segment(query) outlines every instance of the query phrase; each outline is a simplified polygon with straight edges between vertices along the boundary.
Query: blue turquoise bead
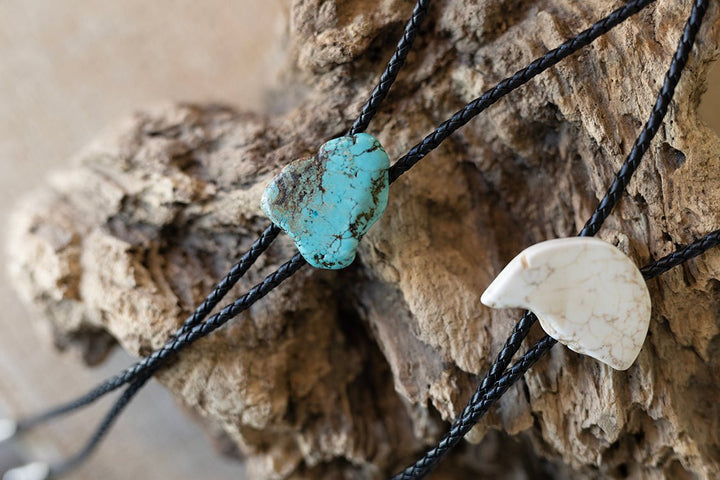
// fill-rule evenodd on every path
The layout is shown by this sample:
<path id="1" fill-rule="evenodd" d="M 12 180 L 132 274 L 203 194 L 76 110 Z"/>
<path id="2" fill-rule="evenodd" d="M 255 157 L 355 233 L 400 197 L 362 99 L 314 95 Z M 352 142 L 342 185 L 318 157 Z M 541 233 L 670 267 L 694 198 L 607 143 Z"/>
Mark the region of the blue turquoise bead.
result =
<path id="1" fill-rule="evenodd" d="M 293 239 L 303 257 L 314 267 L 326 269 L 341 269 L 351 264 L 354 259 L 359 241 L 371 226 L 381 217 L 387 206 L 389 186 L 389 158 L 377 139 L 365 133 L 337 138 L 325 143 L 314 156 L 294 161 L 283 169 L 266 188 L 262 196 L 261 207 L 268 217 Z"/>

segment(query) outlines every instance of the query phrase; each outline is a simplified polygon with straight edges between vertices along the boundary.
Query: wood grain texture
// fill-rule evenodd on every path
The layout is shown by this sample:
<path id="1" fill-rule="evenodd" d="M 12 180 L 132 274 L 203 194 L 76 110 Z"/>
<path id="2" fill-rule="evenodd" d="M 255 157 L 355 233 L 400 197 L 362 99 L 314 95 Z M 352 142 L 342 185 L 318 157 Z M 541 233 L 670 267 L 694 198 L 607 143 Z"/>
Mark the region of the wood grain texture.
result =
<path id="1" fill-rule="evenodd" d="M 196 344 L 157 376 L 160 382 L 245 454 L 251 478 L 380 478 L 404 465 L 437 438 L 464 404 L 518 316 L 480 307 L 480 294 L 506 262 L 532 242 L 577 234 L 611 180 L 650 111 L 691 3 L 659 0 L 655 5 L 494 106 L 469 124 L 394 185 L 386 214 L 367 234 L 353 268 L 337 273 L 304 270 L 229 325 Z M 99 360 L 114 341 L 136 356 L 157 349 L 267 223 L 257 205 L 263 187 L 282 166 L 346 131 L 374 82 L 413 5 L 407 0 L 383 0 L 372 10 L 361 0 L 334 1 L 296 0 L 291 7 L 286 83 L 266 112 L 247 112 L 220 105 L 180 104 L 141 112 L 79 153 L 74 164 L 18 205 L 11 231 L 11 265 L 19 290 L 53 325 L 56 341 L 77 348 L 89 362 Z M 650 283 L 653 306 L 650 335 L 637 363 L 627 372 L 616 372 L 558 346 L 503 398 L 496 410 L 468 437 L 471 441 L 437 472 L 437 478 L 514 478 L 570 475 L 574 478 L 711 478 L 720 474 L 717 397 L 720 393 L 717 347 L 720 331 L 720 253 L 714 251 Z M 519 0 L 508 2 L 458 0 L 437 2 L 403 74 L 369 129 L 396 159 L 436 125 L 492 85 L 609 12 L 607 1 Z M 719 7 L 714 2 L 666 122 L 622 201 L 600 234 L 642 265 L 720 226 L 720 139 L 698 119 L 697 109 L 708 71 L 720 48 Z M 246 290 L 295 252 L 283 236 L 233 294 Z"/>

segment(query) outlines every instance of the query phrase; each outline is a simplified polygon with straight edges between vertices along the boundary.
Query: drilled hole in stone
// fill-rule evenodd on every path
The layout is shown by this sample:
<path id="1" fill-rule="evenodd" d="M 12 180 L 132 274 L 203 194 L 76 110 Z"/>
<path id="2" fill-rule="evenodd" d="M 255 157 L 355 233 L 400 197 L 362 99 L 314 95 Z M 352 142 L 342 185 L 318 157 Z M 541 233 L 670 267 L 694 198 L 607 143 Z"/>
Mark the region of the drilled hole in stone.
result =
<path id="1" fill-rule="evenodd" d="M 710 69 L 708 80 L 708 88 L 702 97 L 699 109 L 699 113 L 702 120 L 720 136 L 720 62 L 715 62 Z"/>

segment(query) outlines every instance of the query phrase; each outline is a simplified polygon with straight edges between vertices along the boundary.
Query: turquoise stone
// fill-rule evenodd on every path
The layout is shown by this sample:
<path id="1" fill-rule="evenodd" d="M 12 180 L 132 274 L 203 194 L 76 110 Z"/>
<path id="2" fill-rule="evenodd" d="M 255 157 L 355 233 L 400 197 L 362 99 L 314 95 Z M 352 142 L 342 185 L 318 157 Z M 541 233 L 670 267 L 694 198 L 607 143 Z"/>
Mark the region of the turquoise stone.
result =
<path id="1" fill-rule="evenodd" d="M 326 269 L 339 269 L 347 267 L 354 260 L 359 240 L 385 211 L 388 201 L 389 179 L 388 174 L 389 158 L 376 138 L 364 133 L 337 138 L 324 144 L 315 156 L 297 160 L 285 167 L 271 182 L 264 191 L 261 202 L 262 209 L 272 221 L 284 230 L 295 242 L 302 256 L 314 267 Z"/>

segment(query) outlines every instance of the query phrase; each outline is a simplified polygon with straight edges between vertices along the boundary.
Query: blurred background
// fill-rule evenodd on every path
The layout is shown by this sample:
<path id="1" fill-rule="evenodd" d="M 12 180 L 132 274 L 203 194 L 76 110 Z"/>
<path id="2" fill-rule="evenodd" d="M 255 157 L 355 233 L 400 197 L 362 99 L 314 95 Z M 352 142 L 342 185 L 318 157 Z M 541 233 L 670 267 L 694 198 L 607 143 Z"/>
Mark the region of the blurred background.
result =
<path id="1" fill-rule="evenodd" d="M 4 225 L 14 200 L 30 189 L 41 185 L 47 171 L 62 167 L 74 153 L 107 126 L 138 109 L 166 101 L 221 101 L 248 109 L 262 109 L 266 89 L 274 84 L 283 61 L 283 41 L 290 0 L 168 0 L 111 2 L 106 0 L 1 0 L 0 5 L 0 106 L 0 225 Z M 88 464 L 71 477 L 75 479 L 237 479 L 243 477 L 241 464 L 219 458 L 200 429 L 187 419 L 163 388 L 153 384 L 132 404 L 106 442 Z M 84 368 L 76 357 L 56 353 L 28 310 L 19 303 L 4 272 L 3 257 L 0 296 L 0 414 L 31 412 L 89 389 L 96 382 L 128 365 L 132 359 L 118 351 L 105 366 L 92 370 Z M 42 430 L 22 446 L 0 448 L 0 473 L 7 464 L 28 460 L 33 455 L 55 460 L 73 453 L 85 440 L 109 404 L 104 404 Z M 715 65 L 700 114 L 715 131 L 720 133 L 720 67 Z M 5 253 L 4 236 L 0 234 L 0 246 Z"/>

